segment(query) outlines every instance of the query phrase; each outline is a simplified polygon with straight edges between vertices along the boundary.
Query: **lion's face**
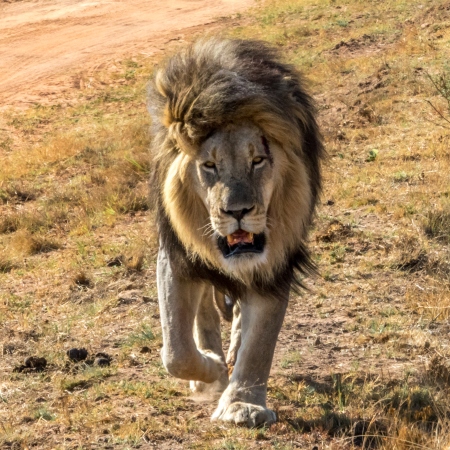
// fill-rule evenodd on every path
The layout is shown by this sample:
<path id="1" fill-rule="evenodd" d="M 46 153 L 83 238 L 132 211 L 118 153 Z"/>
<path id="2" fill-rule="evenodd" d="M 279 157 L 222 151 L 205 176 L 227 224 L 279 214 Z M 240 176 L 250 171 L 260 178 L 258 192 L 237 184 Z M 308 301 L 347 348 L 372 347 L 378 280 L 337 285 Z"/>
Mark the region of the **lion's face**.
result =
<path id="1" fill-rule="evenodd" d="M 210 222 L 203 230 L 199 230 L 210 237 L 212 246 L 216 248 L 219 258 L 225 266 L 255 263 L 264 258 L 269 235 L 268 220 L 268 211 L 274 187 L 274 154 L 262 132 L 250 123 L 241 126 L 231 125 L 216 132 L 202 144 L 191 168 L 191 173 L 197 194 L 201 199 L 209 214 Z"/>

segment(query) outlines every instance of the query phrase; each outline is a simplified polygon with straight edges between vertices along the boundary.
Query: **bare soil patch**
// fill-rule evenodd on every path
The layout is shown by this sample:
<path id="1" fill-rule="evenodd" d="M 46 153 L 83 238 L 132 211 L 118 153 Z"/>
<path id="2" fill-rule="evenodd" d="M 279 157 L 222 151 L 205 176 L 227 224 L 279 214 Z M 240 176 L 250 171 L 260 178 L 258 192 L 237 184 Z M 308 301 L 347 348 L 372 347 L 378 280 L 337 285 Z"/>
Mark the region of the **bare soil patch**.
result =
<path id="1" fill-rule="evenodd" d="M 5 106 L 29 106 L 35 102 L 54 102 L 60 100 L 71 90 L 80 89 L 79 74 L 89 74 L 105 68 L 125 55 L 142 53 L 147 56 L 161 53 L 166 43 L 174 39 L 180 40 L 193 28 L 216 22 L 222 17 L 245 9 L 254 4 L 253 0 L 220 0 L 216 1 L 180 0 L 165 2 L 137 0 L 125 1 L 99 1 L 51 0 L 44 1 L 4 2 L 0 3 L 0 71 L 2 75 L 0 83 L 0 105 Z"/>

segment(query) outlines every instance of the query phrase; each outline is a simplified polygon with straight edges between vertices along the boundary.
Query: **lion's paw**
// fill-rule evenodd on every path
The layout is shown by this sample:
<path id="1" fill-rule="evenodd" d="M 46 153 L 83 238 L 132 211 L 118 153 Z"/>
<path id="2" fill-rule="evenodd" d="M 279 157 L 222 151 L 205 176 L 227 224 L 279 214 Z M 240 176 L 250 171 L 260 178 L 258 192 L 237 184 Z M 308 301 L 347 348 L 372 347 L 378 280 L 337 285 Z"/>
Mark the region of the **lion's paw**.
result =
<path id="1" fill-rule="evenodd" d="M 195 394 L 199 394 L 214 398 L 220 397 L 220 396 L 227 387 L 229 381 L 226 373 L 215 381 L 211 383 L 207 383 L 200 381 L 190 381 L 190 387 L 191 391 Z"/>
<path id="2" fill-rule="evenodd" d="M 206 356 L 209 360 L 215 363 L 214 367 L 218 374 L 218 378 L 214 381 L 210 383 L 194 380 L 190 381 L 190 387 L 193 393 L 198 394 L 202 394 L 213 397 L 220 396 L 227 387 L 229 382 L 227 366 L 219 356 L 211 351 L 207 350 L 199 350 L 202 354 Z"/>
<path id="3" fill-rule="evenodd" d="M 225 407 L 221 406 L 220 404 L 210 419 L 213 421 L 219 421 L 230 422 L 239 425 L 244 425 L 250 428 L 270 425 L 276 421 L 276 414 L 271 410 L 262 406 L 243 402 L 234 402 Z"/>
<path id="4" fill-rule="evenodd" d="M 226 364 L 222 358 L 218 355 L 210 350 L 199 350 L 199 351 L 203 356 L 205 364 L 209 366 L 209 370 L 211 375 L 211 377 L 214 381 L 219 380 L 226 376 L 228 380 L 228 368 Z"/>
<path id="5" fill-rule="evenodd" d="M 190 381 L 190 387 L 194 394 L 203 394 L 207 396 L 216 397 L 221 395 L 228 385 L 228 369 L 222 358 L 220 356 L 209 350 L 198 350 L 203 355 L 205 363 L 209 366 L 211 377 L 214 381 L 208 383 L 206 382 L 195 380 Z"/>

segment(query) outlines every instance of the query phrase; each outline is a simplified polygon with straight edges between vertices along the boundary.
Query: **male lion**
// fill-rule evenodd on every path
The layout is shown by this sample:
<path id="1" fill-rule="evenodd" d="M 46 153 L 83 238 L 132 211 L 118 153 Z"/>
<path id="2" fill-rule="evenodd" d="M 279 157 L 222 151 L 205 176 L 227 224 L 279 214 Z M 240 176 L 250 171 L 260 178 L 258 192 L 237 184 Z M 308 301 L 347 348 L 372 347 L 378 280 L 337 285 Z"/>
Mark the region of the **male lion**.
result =
<path id="1" fill-rule="evenodd" d="M 273 423 L 276 419 L 275 413 L 266 407 L 267 382 L 278 334 L 282 324 L 291 288 L 302 285 L 296 273 L 307 273 L 312 267 L 306 245 L 307 234 L 321 185 L 320 165 L 324 152 L 311 99 L 304 89 L 299 75 L 293 67 L 280 62 L 274 49 L 259 41 L 210 39 L 198 42 L 170 59 L 157 73 L 150 91 L 149 106 L 154 125 L 152 190 L 155 198 L 160 246 L 157 265 L 157 280 L 163 339 L 162 357 L 165 368 L 174 376 L 191 381 L 193 391 L 209 391 L 222 393 L 212 419 L 254 426 Z M 214 298 L 220 304 L 234 305 L 234 318 L 228 362 L 235 367 L 229 380 L 221 342 L 220 319 L 214 305 Z"/>

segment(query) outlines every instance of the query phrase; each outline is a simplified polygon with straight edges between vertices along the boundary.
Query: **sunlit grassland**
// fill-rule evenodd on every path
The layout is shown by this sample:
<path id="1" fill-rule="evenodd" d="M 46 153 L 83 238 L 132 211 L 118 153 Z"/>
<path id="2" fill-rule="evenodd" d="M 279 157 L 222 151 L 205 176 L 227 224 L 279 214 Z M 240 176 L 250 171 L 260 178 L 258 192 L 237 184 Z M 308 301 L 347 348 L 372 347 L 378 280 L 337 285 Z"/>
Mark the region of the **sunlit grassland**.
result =
<path id="1" fill-rule="evenodd" d="M 309 282 L 311 292 L 293 299 L 277 351 L 268 398 L 280 421 L 269 429 L 247 430 L 208 423 L 213 405 L 192 402 L 186 384 L 167 376 L 158 356 L 161 343 L 154 276 L 157 245 L 147 190 L 150 125 L 145 103 L 146 85 L 157 61 L 134 56 L 90 77 L 81 76 L 70 101 L 2 112 L 0 142 L 0 431 L 0 445 L 43 448 L 136 447 L 150 443 L 166 448 L 315 448 L 446 449 L 450 444 L 449 416 L 450 218 L 449 90 L 441 89 L 449 76 L 450 10 L 447 2 L 335 1 L 264 1 L 253 11 L 224 21 L 224 36 L 267 39 L 304 73 L 316 103 L 329 157 L 325 167 L 325 186 L 311 242 L 321 276 Z M 110 368 L 68 364 L 65 351 L 73 346 L 86 347 L 90 354 L 104 350 L 114 358 Z M 47 357 L 49 367 L 45 372 L 32 374 L 13 373 L 13 368 L 32 353 Z M 315 324 L 304 342 L 296 325 L 307 320 Z M 174 43 L 166 52 L 174 52 L 183 43 Z"/>

